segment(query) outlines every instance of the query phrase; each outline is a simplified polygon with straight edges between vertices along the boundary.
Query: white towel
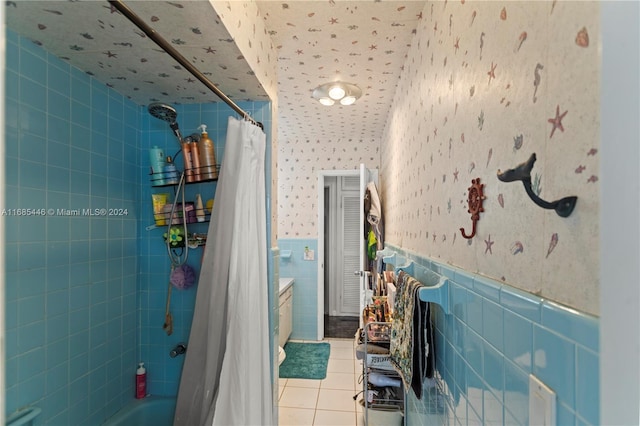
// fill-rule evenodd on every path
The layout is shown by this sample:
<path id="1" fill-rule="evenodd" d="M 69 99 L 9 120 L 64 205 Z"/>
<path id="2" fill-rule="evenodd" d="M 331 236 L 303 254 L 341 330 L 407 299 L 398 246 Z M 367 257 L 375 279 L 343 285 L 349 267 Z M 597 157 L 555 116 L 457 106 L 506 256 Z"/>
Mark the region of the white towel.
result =
<path id="1" fill-rule="evenodd" d="M 381 216 L 381 205 L 380 200 L 375 183 L 371 181 L 367 185 L 367 189 L 370 194 L 370 199 L 371 205 L 367 215 L 367 219 L 370 224 L 375 225 L 379 223 Z"/>
<path id="2" fill-rule="evenodd" d="M 396 290 L 397 292 L 396 286 L 392 283 L 389 282 L 385 285 L 387 285 L 387 303 L 391 312 L 392 314 L 393 310 L 395 301 Z"/>

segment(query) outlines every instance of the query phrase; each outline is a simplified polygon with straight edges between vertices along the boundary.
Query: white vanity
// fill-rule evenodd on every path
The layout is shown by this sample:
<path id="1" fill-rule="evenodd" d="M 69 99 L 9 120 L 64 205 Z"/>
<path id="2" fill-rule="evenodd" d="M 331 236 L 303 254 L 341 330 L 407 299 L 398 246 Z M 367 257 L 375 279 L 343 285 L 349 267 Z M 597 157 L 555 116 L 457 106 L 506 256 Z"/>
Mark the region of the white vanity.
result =
<path id="1" fill-rule="evenodd" d="M 279 283 L 279 346 L 284 347 L 292 332 L 292 318 L 293 314 L 292 307 L 293 286 L 294 280 L 293 278 L 280 278 Z"/>

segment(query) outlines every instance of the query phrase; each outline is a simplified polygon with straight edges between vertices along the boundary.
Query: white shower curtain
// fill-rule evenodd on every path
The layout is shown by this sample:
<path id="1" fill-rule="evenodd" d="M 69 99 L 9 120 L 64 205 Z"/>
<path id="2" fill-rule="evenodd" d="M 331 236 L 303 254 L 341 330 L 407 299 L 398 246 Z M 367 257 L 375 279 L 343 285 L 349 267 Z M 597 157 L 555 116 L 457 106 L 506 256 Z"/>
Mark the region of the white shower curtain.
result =
<path id="1" fill-rule="evenodd" d="M 266 212 L 264 163 L 266 144 L 265 134 L 255 125 L 229 117 L 225 150 L 214 206 L 200 277 L 192 327 L 178 395 L 174 425 L 272 425 L 272 392 L 270 371 L 266 250 Z"/>

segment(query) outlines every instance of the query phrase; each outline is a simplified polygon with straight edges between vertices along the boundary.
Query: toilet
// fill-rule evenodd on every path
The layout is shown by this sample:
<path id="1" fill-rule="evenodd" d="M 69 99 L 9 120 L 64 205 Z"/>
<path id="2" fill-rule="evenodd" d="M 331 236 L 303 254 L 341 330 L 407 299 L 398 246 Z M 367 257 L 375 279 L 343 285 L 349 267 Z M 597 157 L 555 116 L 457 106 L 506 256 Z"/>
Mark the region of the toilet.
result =
<path id="1" fill-rule="evenodd" d="M 280 345 L 279 347 L 279 351 L 278 356 L 279 364 L 277 365 L 281 365 L 284 360 L 285 360 L 286 356 L 286 354 L 284 350 Z"/>

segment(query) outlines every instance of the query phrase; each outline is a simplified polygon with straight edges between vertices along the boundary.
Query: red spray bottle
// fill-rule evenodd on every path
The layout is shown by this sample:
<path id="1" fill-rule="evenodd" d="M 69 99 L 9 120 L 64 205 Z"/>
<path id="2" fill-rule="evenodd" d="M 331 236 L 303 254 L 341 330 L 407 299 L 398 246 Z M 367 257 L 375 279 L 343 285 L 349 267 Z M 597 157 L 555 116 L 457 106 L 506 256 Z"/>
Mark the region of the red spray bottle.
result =
<path id="1" fill-rule="evenodd" d="M 146 395 L 146 370 L 144 367 L 144 363 L 139 363 L 138 368 L 136 371 L 136 399 L 143 399 Z"/>

